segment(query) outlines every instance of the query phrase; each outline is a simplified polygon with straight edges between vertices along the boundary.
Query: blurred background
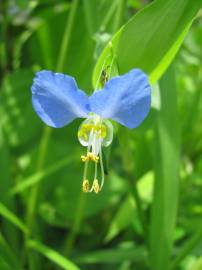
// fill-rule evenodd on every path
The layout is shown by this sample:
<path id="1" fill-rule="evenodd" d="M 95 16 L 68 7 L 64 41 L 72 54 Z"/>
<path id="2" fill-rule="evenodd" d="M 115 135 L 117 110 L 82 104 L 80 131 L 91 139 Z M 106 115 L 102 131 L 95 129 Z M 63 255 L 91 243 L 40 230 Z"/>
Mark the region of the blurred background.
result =
<path id="1" fill-rule="evenodd" d="M 104 188 L 99 194 L 83 194 L 81 190 L 83 166 L 79 156 L 86 151 L 78 142 L 77 133 L 80 122 L 78 119 L 63 129 L 52 129 L 46 126 L 33 111 L 30 88 L 35 72 L 44 69 L 63 72 L 75 77 L 80 88 L 89 94 L 93 92 L 92 79 L 93 70 L 103 48 L 118 29 L 140 10 L 148 5 L 153 1 L 133 0 L 82 0 L 65 1 L 61 0 L 28 1 L 24 0 L 0 0 L 0 270 L 13 270 L 96 269 L 115 270 L 144 269 L 163 270 L 173 269 L 186 270 L 202 270 L 202 13 L 199 11 L 182 45 L 173 62 L 158 83 L 153 85 L 152 110 L 142 125 L 133 131 L 114 124 L 114 139 L 111 147 L 104 150 L 107 173 Z"/>

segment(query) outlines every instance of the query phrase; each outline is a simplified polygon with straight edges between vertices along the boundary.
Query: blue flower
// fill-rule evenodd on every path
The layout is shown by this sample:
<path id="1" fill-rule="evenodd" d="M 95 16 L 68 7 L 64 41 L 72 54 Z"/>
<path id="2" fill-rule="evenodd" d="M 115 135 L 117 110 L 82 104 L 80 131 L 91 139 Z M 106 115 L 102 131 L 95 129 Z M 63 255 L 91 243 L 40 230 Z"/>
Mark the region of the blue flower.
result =
<path id="1" fill-rule="evenodd" d="M 74 78 L 70 76 L 45 70 L 36 73 L 32 87 L 31 86 L 33 107 L 40 118 L 49 126 L 57 128 L 63 127 L 77 118 L 86 118 L 79 128 L 78 134 L 78 138 L 81 144 L 87 147 L 87 152 L 86 156 L 81 156 L 82 161 L 85 162 L 83 181 L 83 190 L 88 193 L 94 190 L 97 194 L 101 190 L 104 183 L 104 170 L 102 160 L 102 146 L 107 146 L 112 142 L 113 136 L 113 127 L 111 123 L 108 119 L 112 119 L 129 128 L 134 128 L 141 124 L 149 112 L 151 103 L 151 89 L 148 82 L 148 78 L 145 73 L 138 69 L 134 69 L 123 75 L 115 77 L 109 80 L 101 90 L 96 90 L 89 98 L 83 91 L 79 89 Z M 95 162 L 95 173 L 93 183 L 91 189 L 87 176 L 87 169 L 89 161 Z M 97 179 L 97 164 L 100 163 L 102 179 L 100 185 Z"/>

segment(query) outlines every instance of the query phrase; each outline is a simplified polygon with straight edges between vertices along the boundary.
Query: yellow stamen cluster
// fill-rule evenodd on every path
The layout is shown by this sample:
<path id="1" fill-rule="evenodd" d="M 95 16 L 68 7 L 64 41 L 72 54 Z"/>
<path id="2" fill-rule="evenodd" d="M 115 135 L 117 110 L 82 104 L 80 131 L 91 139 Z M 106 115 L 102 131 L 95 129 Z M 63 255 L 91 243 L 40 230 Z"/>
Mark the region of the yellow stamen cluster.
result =
<path id="1" fill-rule="evenodd" d="M 93 162 L 98 163 L 99 159 L 99 157 L 95 155 L 91 152 L 88 152 L 86 156 L 85 155 L 81 155 L 81 160 L 84 162 L 91 161 L 95 161 Z"/>
<path id="2" fill-rule="evenodd" d="M 103 124 L 96 124 L 98 125 L 92 124 L 83 124 L 80 129 L 78 133 L 78 137 L 80 138 L 84 138 L 84 140 L 88 140 L 89 133 L 92 131 L 94 133 L 95 133 L 102 138 L 105 138 L 107 134 L 107 129 L 105 125 Z"/>
<path id="3" fill-rule="evenodd" d="M 82 186 L 83 192 L 90 192 L 94 191 L 96 194 L 100 192 L 102 188 L 104 181 L 104 175 L 101 152 L 101 147 L 103 142 L 105 143 L 108 139 L 108 130 L 110 129 L 110 125 L 106 122 L 103 123 L 102 119 L 98 116 L 93 117 L 86 120 L 81 125 L 78 132 L 78 138 L 82 145 L 87 146 L 87 154 L 85 155 L 81 155 L 81 160 L 85 163 L 84 167 L 83 182 Z M 94 162 L 95 169 L 94 174 L 94 179 L 92 185 L 91 187 L 87 177 L 87 172 L 89 164 L 90 161 Z M 100 185 L 97 178 L 97 167 L 98 162 L 99 162 L 101 170 L 101 174 L 102 178 L 101 183 Z M 106 144 L 102 145 L 106 146 Z"/>
<path id="4" fill-rule="evenodd" d="M 92 192 L 94 189 L 94 191 L 96 194 L 99 193 L 100 189 L 100 187 L 97 179 L 94 179 L 93 184 L 91 189 L 90 190 L 90 185 L 88 180 L 84 178 L 83 182 L 82 187 L 83 192 Z M 96 167 L 99 160 L 99 157 L 95 155 L 91 152 L 88 152 L 86 156 L 82 155 L 81 158 L 82 161 L 84 162 L 91 161 L 95 162 L 96 166 L 95 164 Z"/>
<path id="5" fill-rule="evenodd" d="M 89 186 L 90 188 L 89 182 L 86 178 L 83 182 L 82 186 L 83 192 L 89 192 Z"/>
<path id="6" fill-rule="evenodd" d="M 86 178 L 83 182 L 82 187 L 83 192 L 87 193 L 90 192 L 90 185 L 88 180 Z M 98 194 L 100 190 L 100 188 L 99 183 L 97 179 L 94 179 L 91 191 L 94 190 L 95 193 Z"/>
<path id="7" fill-rule="evenodd" d="M 94 179 L 93 184 L 93 189 L 96 194 L 98 194 L 100 190 L 100 187 L 97 179 Z"/>
<path id="8" fill-rule="evenodd" d="M 89 193 L 93 192 L 98 193 L 101 191 L 104 184 L 104 180 L 105 176 L 104 168 L 102 156 L 102 147 L 106 147 L 110 145 L 112 141 L 113 137 L 113 127 L 111 123 L 107 119 L 103 119 L 102 117 L 98 115 L 93 113 L 89 113 L 89 116 L 81 124 L 78 131 L 78 139 L 82 146 L 87 147 L 86 155 L 81 155 L 81 159 L 84 164 L 83 181 L 82 188 L 84 192 L 89 192 Z M 88 180 L 88 168 L 90 165 L 94 165 L 94 175 L 92 179 L 92 182 Z M 102 178 L 98 180 L 99 176 Z M 93 164 L 89 164 L 92 162 Z"/>

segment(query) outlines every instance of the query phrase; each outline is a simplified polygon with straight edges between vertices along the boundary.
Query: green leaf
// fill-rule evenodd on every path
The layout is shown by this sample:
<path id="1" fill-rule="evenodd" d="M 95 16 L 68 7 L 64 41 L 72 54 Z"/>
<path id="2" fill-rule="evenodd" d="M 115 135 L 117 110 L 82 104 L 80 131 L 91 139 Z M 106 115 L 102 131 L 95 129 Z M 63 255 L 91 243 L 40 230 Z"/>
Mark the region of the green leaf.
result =
<path id="1" fill-rule="evenodd" d="M 140 196 L 142 200 L 147 202 L 151 202 L 152 198 L 153 186 L 154 175 L 152 171 L 150 171 L 146 173 L 138 180 L 137 184 L 137 188 Z"/>
<path id="2" fill-rule="evenodd" d="M 202 229 L 200 228 L 201 229 L 197 230 L 189 240 L 186 240 L 186 241 L 180 250 L 176 257 L 173 261 L 170 268 L 168 269 L 176 269 L 176 268 L 185 257 L 189 254 L 190 254 L 191 250 L 193 250 L 196 245 L 201 241 L 202 237 Z"/>
<path id="3" fill-rule="evenodd" d="M 118 211 L 112 221 L 110 225 L 109 230 L 105 238 L 105 242 L 107 242 L 114 238 L 114 237 L 129 225 L 135 217 L 135 207 L 136 209 L 135 203 L 132 197 L 132 196 L 129 195 L 119 207 Z"/>
<path id="4" fill-rule="evenodd" d="M 122 262 L 128 260 L 135 262 L 141 261 L 145 261 L 145 259 L 147 255 L 144 248 L 140 247 L 125 248 L 127 247 L 123 248 L 101 250 L 89 253 L 76 258 L 76 262 L 81 263 L 89 264 L 98 263 L 115 263 Z"/>
<path id="5" fill-rule="evenodd" d="M 201 0 L 192 1 L 188 0 L 169 0 L 167 1 L 159 0 L 148 6 L 134 16 L 116 33 L 111 42 L 106 46 L 101 55 L 94 70 L 93 80 L 93 84 L 96 89 L 103 68 L 109 65 L 113 62 L 113 65 L 118 65 L 119 73 L 121 74 L 126 72 L 133 68 L 137 67 L 142 69 L 149 75 L 150 81 L 152 84 L 157 81 L 172 61 L 182 42 L 191 24 L 193 19 L 202 3 Z M 114 62 L 114 57 L 116 58 Z"/>
<path id="6" fill-rule="evenodd" d="M 24 145 L 32 140 L 36 135 L 38 133 L 41 126 L 41 123 L 33 109 L 31 105 L 31 93 L 30 89 L 33 77 L 33 73 L 29 70 L 20 70 L 15 72 L 4 77 L 3 83 L 1 88 L 0 99 L 0 115 L 2 126 L 8 141 L 9 145 L 14 146 L 20 146 Z"/>
<path id="7" fill-rule="evenodd" d="M 23 232 L 26 233 L 28 232 L 28 230 L 25 224 L 14 214 L 1 203 L 0 204 L 0 215 L 1 215 L 5 218 L 9 220 L 9 221 Z"/>
<path id="8" fill-rule="evenodd" d="M 28 242 L 28 246 L 32 249 L 37 251 L 41 254 L 47 258 L 51 261 L 55 263 L 62 268 L 68 270 L 79 270 L 79 269 L 76 265 L 66 258 L 58 253 L 58 252 L 52 249 L 47 246 L 46 246 L 39 242 L 37 241 L 31 240 Z"/>
<path id="9" fill-rule="evenodd" d="M 201 270 L 202 268 L 202 256 L 198 258 L 191 269 L 192 270 Z"/>
<path id="10" fill-rule="evenodd" d="M 10 160 L 9 149 L 6 143 L 5 137 L 3 133 L 1 123 L 0 124 L 0 160 L 1 176 L 0 195 L 1 201 L 7 201 L 7 198 L 5 198 L 5 195 L 8 191 L 12 184 L 11 175 L 10 164 Z"/>
<path id="11" fill-rule="evenodd" d="M 131 195 L 128 195 L 127 197 L 119 207 L 117 212 L 113 219 L 112 220 L 107 234 L 105 238 L 106 243 L 107 242 L 111 240 L 134 221 L 138 221 L 138 217 L 136 209 L 136 203 Z M 152 171 L 149 171 L 149 172 L 145 174 L 138 180 L 137 184 L 137 188 L 139 192 L 141 199 L 145 201 L 151 201 L 152 194 L 153 180 L 153 175 Z"/>
<path id="12" fill-rule="evenodd" d="M 90 89 L 90 80 L 94 63 L 93 59 L 94 45 L 94 41 L 89 35 L 84 19 L 83 5 L 79 5 L 74 15 L 74 23 L 71 18 L 71 28 L 67 29 L 69 24 L 68 19 L 71 12 L 71 1 L 65 4 L 66 7 L 61 10 L 61 8 L 54 8 L 52 3 L 49 8 L 43 9 L 37 15 L 43 22 L 41 25 L 28 41 L 27 45 L 30 52 L 31 62 L 39 69 L 50 69 L 56 71 L 59 54 L 64 43 L 63 36 L 65 40 L 66 38 L 64 35 L 65 28 L 69 36 L 64 59 L 62 60 L 64 64 L 64 73 L 70 74 L 75 77 L 78 84 L 81 89 Z M 79 49 L 77 48 L 79 43 Z M 56 2 L 55 6 L 57 6 Z"/>
<path id="13" fill-rule="evenodd" d="M 42 170 L 22 180 L 15 186 L 11 189 L 9 193 L 13 195 L 14 194 L 21 192 L 31 187 L 41 181 L 46 177 L 49 176 L 54 173 L 65 167 L 67 165 L 73 161 L 74 157 L 75 156 L 70 156 L 72 157 L 61 160 L 53 165 Z"/>
<path id="14" fill-rule="evenodd" d="M 9 190 L 13 184 L 12 174 L 11 169 L 11 157 L 10 155 L 8 146 L 6 142 L 6 136 L 4 136 L 4 133 L 2 129 L 1 120 L 0 121 L 0 162 L 1 174 L 0 195 L 0 200 L 4 205 L 10 209 L 15 212 L 16 205 L 15 202 L 15 198 L 12 198 L 7 196 Z M 18 232 L 14 226 L 7 220 L 3 218 L 1 225 L 1 229 L 4 233 L 8 241 L 12 246 L 13 248 L 18 249 Z"/>
<path id="15" fill-rule="evenodd" d="M 13 270 L 13 267 L 8 264 L 4 259 L 0 257 L 0 269 L 3 270 Z"/>
<path id="16" fill-rule="evenodd" d="M 0 235 L 0 258 L 2 258 L 7 263 L 11 266 L 11 269 L 20 269 L 19 265 L 16 258 L 15 254 L 11 249 L 10 247 L 5 240 L 1 234 Z M 3 269 L 3 267 L 1 268 L 0 266 L 0 269 Z M 1 267 L 1 262 L 0 265 Z"/>
<path id="17" fill-rule="evenodd" d="M 179 181 L 178 177 L 180 160 L 179 157 L 180 148 L 179 137 L 179 125 L 177 107 L 177 97 L 174 73 L 173 66 L 167 72 L 160 82 L 161 95 L 162 101 L 162 106 L 157 119 L 154 138 L 154 165 L 155 176 L 154 195 L 152 207 L 150 236 L 151 260 L 151 270 L 157 270 L 168 269 L 170 262 L 170 258 L 172 250 L 173 236 L 175 227 L 178 197 L 178 191 Z"/>
<path id="18" fill-rule="evenodd" d="M 111 32 L 113 29 L 112 25 L 113 27 L 114 17 L 116 16 L 117 12 L 117 8 L 120 2 L 119 0 L 112 0 L 110 1 L 106 0 L 102 1 L 98 0 L 85 0 L 83 3 L 84 7 L 86 23 L 88 28 L 88 30 L 91 35 L 96 32 L 100 31 L 101 32 Z"/>

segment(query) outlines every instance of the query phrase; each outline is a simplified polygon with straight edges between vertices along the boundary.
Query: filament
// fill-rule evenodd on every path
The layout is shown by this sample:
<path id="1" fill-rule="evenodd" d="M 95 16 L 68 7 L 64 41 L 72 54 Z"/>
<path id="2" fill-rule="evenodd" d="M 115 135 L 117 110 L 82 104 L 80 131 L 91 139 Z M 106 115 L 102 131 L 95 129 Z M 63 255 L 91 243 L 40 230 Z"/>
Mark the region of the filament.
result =
<path id="1" fill-rule="evenodd" d="M 94 182 L 97 178 L 97 164 L 95 161 L 95 166 L 94 177 L 93 184 Z M 94 186 L 92 183 L 92 186 L 90 190 L 88 191 L 91 192 L 94 190 Z"/>
<path id="2" fill-rule="evenodd" d="M 101 190 L 104 184 L 104 176 L 105 178 L 104 169 L 102 158 L 102 150 L 100 150 L 99 157 L 100 157 L 100 161 L 101 175 L 101 183 L 100 190 Z"/>
<path id="3" fill-rule="evenodd" d="M 88 158 L 85 162 L 83 176 L 83 185 L 85 181 L 89 181 L 87 179 L 87 174 L 89 161 Z M 89 137 L 89 141 L 87 149 L 87 154 L 89 151 L 91 146 L 92 136 L 92 132 L 91 130 Z M 90 191 L 86 191 L 84 192 L 88 192 Z"/>
<path id="4" fill-rule="evenodd" d="M 103 160 L 102 153 L 102 146 L 104 139 L 106 135 L 106 130 L 102 127 L 103 119 L 99 116 L 94 116 L 93 119 L 92 128 L 84 126 L 90 131 L 87 143 L 86 144 L 87 148 L 87 152 L 86 155 L 81 155 L 81 160 L 85 163 L 84 167 L 83 178 L 83 191 L 86 192 L 90 192 L 94 191 L 95 193 L 99 193 L 101 190 L 104 184 L 105 177 Z M 92 185 L 90 186 L 89 181 L 87 177 L 88 171 L 89 161 L 93 161 L 94 163 L 94 176 Z M 98 177 L 98 167 L 100 171 L 101 178 L 100 182 L 97 177 Z M 100 167 L 99 167 L 98 166 L 98 162 L 100 162 Z M 103 135 L 103 132 L 105 132 L 105 135 Z M 80 136 L 84 136 L 83 134 Z M 109 124 L 108 127 L 110 127 Z M 106 144 L 103 145 L 106 146 Z"/>

